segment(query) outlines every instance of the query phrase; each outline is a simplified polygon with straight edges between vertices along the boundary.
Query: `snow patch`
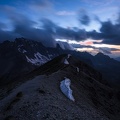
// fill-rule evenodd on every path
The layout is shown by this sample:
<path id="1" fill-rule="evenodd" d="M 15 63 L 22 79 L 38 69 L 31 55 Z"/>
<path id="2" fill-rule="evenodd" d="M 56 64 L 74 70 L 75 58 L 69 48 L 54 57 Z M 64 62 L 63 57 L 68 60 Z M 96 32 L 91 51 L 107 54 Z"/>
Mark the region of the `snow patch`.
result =
<path id="1" fill-rule="evenodd" d="M 66 58 L 64 61 L 64 64 L 68 65 L 69 63 Z"/>
<path id="2" fill-rule="evenodd" d="M 23 49 L 22 53 L 26 53 L 27 51 Z"/>
<path id="3" fill-rule="evenodd" d="M 79 68 L 77 67 L 76 66 L 77 72 L 79 72 Z"/>
<path id="4" fill-rule="evenodd" d="M 20 45 L 17 46 L 19 47 L 23 47 L 25 45 L 22 44 Z"/>
<path id="5" fill-rule="evenodd" d="M 26 56 L 27 61 L 35 65 L 39 65 L 38 66 L 43 64 L 49 61 L 51 59 L 49 59 L 45 56 L 41 54 L 38 52 L 34 54 L 34 57 L 36 58 L 29 58 Z"/>
<path id="6" fill-rule="evenodd" d="M 74 96 L 73 98 L 71 87 L 70 89 L 71 80 L 67 78 L 64 79 L 66 80 L 61 81 L 60 86 L 61 91 L 65 94 L 65 96 L 69 98 L 70 100 L 75 101 Z"/>
<path id="7" fill-rule="evenodd" d="M 18 51 L 21 52 L 21 49 L 19 48 L 18 47 Z"/>
<path id="8" fill-rule="evenodd" d="M 21 48 L 22 47 L 25 45 L 18 45 L 18 51 L 22 53 L 26 53 L 27 51 Z"/>
<path id="9" fill-rule="evenodd" d="M 27 51 L 23 49 L 23 50 L 20 48 L 18 48 L 18 51 L 22 53 L 26 53 Z"/>
<path id="10" fill-rule="evenodd" d="M 71 56 L 71 53 L 70 55 L 69 53 L 67 58 L 68 60 Z"/>
<path id="11" fill-rule="evenodd" d="M 48 54 L 49 59 L 52 59 L 53 57 L 53 55 L 52 54 Z"/>

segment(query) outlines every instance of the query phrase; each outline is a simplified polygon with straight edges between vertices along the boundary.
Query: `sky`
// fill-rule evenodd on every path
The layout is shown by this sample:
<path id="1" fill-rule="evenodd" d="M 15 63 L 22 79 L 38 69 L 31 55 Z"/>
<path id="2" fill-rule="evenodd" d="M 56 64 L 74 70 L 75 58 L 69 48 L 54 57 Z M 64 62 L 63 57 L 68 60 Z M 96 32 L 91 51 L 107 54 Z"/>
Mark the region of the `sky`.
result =
<path id="1" fill-rule="evenodd" d="M 42 42 L 42 43 L 51 47 L 56 47 L 56 41 L 61 41 L 68 42 L 75 50 L 82 51 L 86 51 L 94 55 L 101 52 L 112 57 L 120 57 L 120 0 L 64 0 L 0 0 L 0 42 L 7 40 L 13 40 L 17 37 L 24 37 L 30 39 L 38 40 Z"/>

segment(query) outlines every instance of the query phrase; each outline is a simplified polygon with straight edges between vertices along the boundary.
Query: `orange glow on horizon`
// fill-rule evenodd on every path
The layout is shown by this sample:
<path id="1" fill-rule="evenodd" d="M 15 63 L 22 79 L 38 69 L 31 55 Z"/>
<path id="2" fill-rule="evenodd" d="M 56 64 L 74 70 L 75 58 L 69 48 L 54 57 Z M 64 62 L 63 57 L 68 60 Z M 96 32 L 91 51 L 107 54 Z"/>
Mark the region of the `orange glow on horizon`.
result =
<path id="1" fill-rule="evenodd" d="M 94 44 L 94 42 L 99 43 L 103 42 L 101 41 L 103 40 L 97 40 L 87 39 L 87 40 L 79 42 L 81 46 L 82 45 L 89 46 L 90 44 L 90 46 Z"/>
<path id="2" fill-rule="evenodd" d="M 93 45 L 93 42 L 91 41 L 83 41 L 85 42 L 80 42 L 81 45 Z"/>

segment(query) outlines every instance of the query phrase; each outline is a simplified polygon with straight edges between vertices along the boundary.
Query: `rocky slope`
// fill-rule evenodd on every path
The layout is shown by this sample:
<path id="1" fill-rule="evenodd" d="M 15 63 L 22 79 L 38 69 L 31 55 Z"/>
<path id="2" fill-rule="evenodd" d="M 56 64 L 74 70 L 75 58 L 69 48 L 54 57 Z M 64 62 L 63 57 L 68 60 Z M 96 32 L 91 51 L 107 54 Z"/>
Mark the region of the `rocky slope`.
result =
<path id="1" fill-rule="evenodd" d="M 21 83 L 17 85 L 15 84 L 10 91 L 6 88 L 2 88 L 9 92 L 1 98 L 0 103 L 0 119 L 11 120 L 37 120 L 35 119 L 42 120 L 84 120 L 119 120 L 120 116 L 120 101 L 119 92 L 111 88 L 103 83 L 102 80 L 101 74 L 86 64 L 70 55 L 61 55 L 45 64 L 33 71 L 29 73 L 23 78 L 21 79 Z M 67 77 L 71 83 L 69 87 L 73 92 L 69 94 L 72 94 L 74 98 L 74 101 L 70 100 L 68 96 L 65 95 L 60 86 L 62 81 L 66 79 Z"/>

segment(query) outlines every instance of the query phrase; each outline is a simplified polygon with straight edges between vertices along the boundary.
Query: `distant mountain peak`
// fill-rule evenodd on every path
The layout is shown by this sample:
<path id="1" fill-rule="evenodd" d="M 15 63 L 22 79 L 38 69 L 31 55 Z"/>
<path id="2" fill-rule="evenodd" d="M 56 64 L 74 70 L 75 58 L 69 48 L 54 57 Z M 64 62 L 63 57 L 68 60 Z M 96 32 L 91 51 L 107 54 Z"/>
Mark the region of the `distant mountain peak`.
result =
<path id="1" fill-rule="evenodd" d="M 95 55 L 97 56 L 103 56 L 105 55 L 101 52 L 100 52 Z"/>
<path id="2" fill-rule="evenodd" d="M 104 57 L 102 56 L 109 58 L 111 58 L 109 56 L 104 54 L 100 52 L 98 53 L 94 56 L 99 57 Z"/>

